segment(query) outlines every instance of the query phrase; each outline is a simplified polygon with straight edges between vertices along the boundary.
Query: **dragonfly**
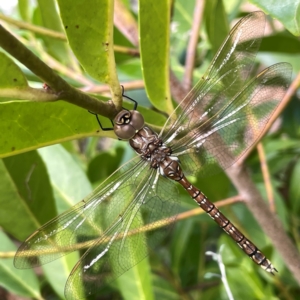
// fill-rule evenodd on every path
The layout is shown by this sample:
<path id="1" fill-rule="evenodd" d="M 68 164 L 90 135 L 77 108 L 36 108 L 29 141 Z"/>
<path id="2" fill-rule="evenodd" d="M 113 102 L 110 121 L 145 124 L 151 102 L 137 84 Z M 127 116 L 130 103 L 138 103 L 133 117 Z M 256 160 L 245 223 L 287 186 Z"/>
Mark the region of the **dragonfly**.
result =
<path id="1" fill-rule="evenodd" d="M 204 194 L 187 179 L 188 175 L 205 176 L 227 168 L 243 156 L 248 149 L 260 138 L 269 120 L 284 96 L 291 80 L 292 66 L 287 63 L 279 63 L 269 67 L 253 78 L 250 76 L 264 31 L 265 23 L 265 14 L 259 11 L 251 13 L 239 21 L 232 29 L 213 59 L 207 71 L 169 117 L 159 134 L 146 125 L 142 116 L 135 108 L 131 110 L 122 109 L 113 120 L 115 134 L 120 139 L 129 141 L 130 145 L 138 155 L 118 169 L 87 197 L 65 212 L 51 220 L 27 238 L 18 249 L 14 261 L 15 266 L 20 269 L 35 267 L 48 263 L 76 250 L 82 250 L 82 255 L 68 277 L 65 288 L 65 299 L 80 299 L 99 292 L 104 285 L 110 283 L 139 262 L 148 255 L 148 248 L 155 249 L 164 240 L 176 218 L 180 202 L 178 191 L 181 185 L 192 198 L 236 243 L 255 263 L 271 274 L 277 271 L 270 261 Z"/>

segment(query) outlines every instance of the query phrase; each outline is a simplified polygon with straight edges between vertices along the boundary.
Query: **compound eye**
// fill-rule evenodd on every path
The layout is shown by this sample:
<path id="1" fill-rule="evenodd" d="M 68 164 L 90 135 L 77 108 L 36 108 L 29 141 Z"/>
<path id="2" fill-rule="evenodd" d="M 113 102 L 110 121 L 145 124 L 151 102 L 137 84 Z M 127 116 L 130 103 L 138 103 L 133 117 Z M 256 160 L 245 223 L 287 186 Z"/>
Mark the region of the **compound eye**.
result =
<path id="1" fill-rule="evenodd" d="M 114 131 L 118 138 L 126 140 L 131 139 L 136 133 L 139 130 L 144 126 L 144 120 L 142 116 L 139 112 L 131 110 L 131 111 L 124 110 L 117 114 L 117 115 L 114 120 Z"/>
<path id="2" fill-rule="evenodd" d="M 124 140 L 128 140 L 132 138 L 135 134 L 136 133 L 134 128 L 133 127 L 129 125 L 125 125 L 121 126 L 115 125 L 114 127 L 114 131 L 118 138 Z"/>
<path id="3" fill-rule="evenodd" d="M 131 111 L 131 122 L 130 122 L 135 129 L 137 131 L 144 127 L 144 120 L 143 116 L 139 112 L 135 110 L 131 110 L 130 113 Z"/>

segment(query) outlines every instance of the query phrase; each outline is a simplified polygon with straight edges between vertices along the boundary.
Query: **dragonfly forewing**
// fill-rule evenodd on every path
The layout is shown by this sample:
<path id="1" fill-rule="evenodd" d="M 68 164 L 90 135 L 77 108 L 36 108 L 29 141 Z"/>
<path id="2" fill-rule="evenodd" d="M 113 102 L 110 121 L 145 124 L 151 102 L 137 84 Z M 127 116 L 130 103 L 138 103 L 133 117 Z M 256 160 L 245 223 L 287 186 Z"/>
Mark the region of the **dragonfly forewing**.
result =
<path id="1" fill-rule="evenodd" d="M 287 63 L 279 63 L 268 68 L 252 80 L 247 83 L 242 90 L 235 95 L 231 101 L 204 122 L 198 121 L 185 125 L 190 133 L 179 139 L 175 139 L 169 143 L 175 155 L 179 157 L 182 166 L 186 174 L 197 174 L 200 176 L 212 174 L 218 171 L 220 167 L 224 169 L 228 167 L 241 157 L 247 150 L 261 135 L 264 129 L 276 108 L 284 96 L 290 83 L 292 71 L 291 65 Z"/>
<path id="2" fill-rule="evenodd" d="M 160 136 L 166 141 L 173 136 L 179 134 L 183 136 L 188 133 L 190 128 L 195 127 L 196 124 L 203 123 L 212 116 L 218 113 L 221 108 L 227 105 L 232 99 L 242 88 L 247 81 L 252 70 L 256 55 L 262 40 L 266 21 L 264 12 L 257 11 L 250 14 L 243 18 L 233 27 L 228 36 L 216 54 L 207 71 L 200 80 L 181 102 L 171 115 L 165 124 Z"/>

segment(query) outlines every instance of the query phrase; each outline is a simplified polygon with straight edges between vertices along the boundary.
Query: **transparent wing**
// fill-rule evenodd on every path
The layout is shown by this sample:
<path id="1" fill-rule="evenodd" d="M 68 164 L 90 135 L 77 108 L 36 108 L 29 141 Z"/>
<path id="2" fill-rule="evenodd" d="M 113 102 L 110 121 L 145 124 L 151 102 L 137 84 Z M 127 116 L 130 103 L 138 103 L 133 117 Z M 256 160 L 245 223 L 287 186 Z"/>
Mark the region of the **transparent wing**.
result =
<path id="1" fill-rule="evenodd" d="M 47 263 L 75 250 L 80 250 L 83 255 L 72 271 L 67 282 L 65 293 L 67 299 L 78 299 L 90 294 L 97 293 L 103 285 L 110 282 L 143 259 L 147 254 L 146 244 L 153 248 L 165 237 L 177 213 L 178 205 L 177 206 L 178 196 L 176 184 L 160 176 L 156 170 L 149 168 L 148 162 L 136 157 L 115 172 L 88 197 L 66 212 L 51 220 L 34 233 L 21 245 L 16 254 L 14 263 L 17 268 L 29 268 Z M 82 285 L 84 290 L 79 289 Z"/>
<path id="2" fill-rule="evenodd" d="M 108 219 L 108 222 L 113 224 L 84 254 L 74 268 L 68 279 L 65 290 L 65 295 L 67 299 L 79 299 L 91 294 L 98 293 L 104 284 L 109 283 L 135 265 L 148 255 L 147 245 L 155 250 L 156 245 L 162 241 L 170 227 L 164 225 L 169 225 L 173 222 L 177 212 L 178 193 L 174 182 L 160 176 L 156 170 L 147 168 L 142 170 L 138 177 L 139 180 L 133 180 L 130 185 L 120 186 L 113 195 L 116 206 L 125 193 L 130 199 L 129 204 L 123 212 L 114 222 Z M 83 281 L 84 291 L 80 290 L 76 287 Z"/>
<path id="3" fill-rule="evenodd" d="M 220 167 L 225 168 L 229 166 L 246 152 L 244 151 L 258 139 L 273 113 L 275 109 L 283 98 L 290 83 L 292 70 L 291 64 L 286 63 L 279 63 L 266 69 L 244 87 L 231 101 L 226 103 L 220 110 L 213 115 L 208 117 L 204 114 L 199 118 L 206 120 L 198 123 L 193 123 L 192 127 L 187 126 L 189 133 L 182 136 L 178 134 L 179 139 L 172 140 L 169 144 L 171 146 L 174 155 L 178 156 L 185 172 L 190 174 L 194 174 L 200 171 L 199 175 L 206 175 L 215 172 Z"/>
<path id="4" fill-rule="evenodd" d="M 138 173 L 146 167 L 145 163 L 138 157 L 136 157 L 116 171 L 95 190 L 91 194 L 64 213 L 51 220 L 37 230 L 22 243 L 17 252 L 15 258 L 14 263 L 16 267 L 21 269 L 34 267 L 48 263 L 66 254 L 81 248 L 87 248 L 91 243 L 90 241 L 104 233 L 108 225 L 101 224 L 101 219 L 103 212 L 98 210 L 101 203 L 110 203 L 112 198 L 111 195 L 116 191 L 119 186 L 126 186 L 132 184 L 132 177 L 134 173 Z M 117 217 L 121 214 L 126 204 L 124 198 L 129 195 L 124 194 L 117 206 L 109 212 L 112 219 Z"/>
<path id="5" fill-rule="evenodd" d="M 290 65 L 281 65 L 267 70 L 254 80 L 248 79 L 257 52 L 261 42 L 265 24 L 265 14 L 261 12 L 255 12 L 248 15 L 235 25 L 220 48 L 204 76 L 178 106 L 169 118 L 161 132 L 160 136 L 165 143 L 172 148 L 173 154 L 178 156 L 186 174 L 208 175 L 217 172 L 221 166 L 224 170 L 245 153 L 248 147 L 256 141 L 283 95 L 290 81 L 291 69 Z M 260 105 L 258 101 L 263 101 L 264 105 Z M 270 90 L 271 85 L 274 91 Z"/>
<path id="6" fill-rule="evenodd" d="M 181 130 L 182 135 L 188 133 L 191 128 L 199 127 L 203 123 L 212 116 L 216 114 L 222 107 L 227 106 L 235 95 L 240 91 L 247 80 L 252 69 L 257 52 L 259 48 L 264 31 L 265 23 L 265 14 L 262 12 L 253 12 L 242 19 L 235 25 L 216 54 L 209 68 L 202 78 L 188 94 L 170 116 L 160 134 L 164 141 L 172 140 Z"/>

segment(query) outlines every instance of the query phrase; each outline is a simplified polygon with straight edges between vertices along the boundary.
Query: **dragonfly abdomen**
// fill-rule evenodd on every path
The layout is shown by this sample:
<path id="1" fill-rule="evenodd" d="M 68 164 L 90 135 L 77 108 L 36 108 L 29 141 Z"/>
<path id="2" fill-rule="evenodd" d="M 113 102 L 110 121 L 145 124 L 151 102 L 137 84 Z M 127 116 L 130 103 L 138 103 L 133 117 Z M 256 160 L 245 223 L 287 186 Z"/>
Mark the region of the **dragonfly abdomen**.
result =
<path id="1" fill-rule="evenodd" d="M 158 168 L 161 175 L 180 183 L 183 187 L 202 209 L 227 233 L 250 258 L 268 272 L 274 275 L 274 271 L 277 271 L 272 264 L 260 250 L 238 230 L 202 192 L 188 181 L 182 170 L 177 157 L 172 155 L 172 150 L 164 145 L 157 135 L 157 134 L 147 127 L 144 127 L 138 131 L 130 141 L 130 144 L 137 153 L 140 154 L 143 159 L 149 158 L 151 167 Z"/>
<path id="2" fill-rule="evenodd" d="M 274 271 L 278 272 L 277 271 L 272 264 L 260 250 L 249 240 L 231 223 L 229 219 L 225 217 L 215 205 L 197 188 L 190 183 L 184 175 L 178 182 L 182 185 L 189 194 L 204 211 L 225 231 L 238 245 L 255 263 L 259 265 L 265 270 L 270 273 L 274 275 Z"/>

